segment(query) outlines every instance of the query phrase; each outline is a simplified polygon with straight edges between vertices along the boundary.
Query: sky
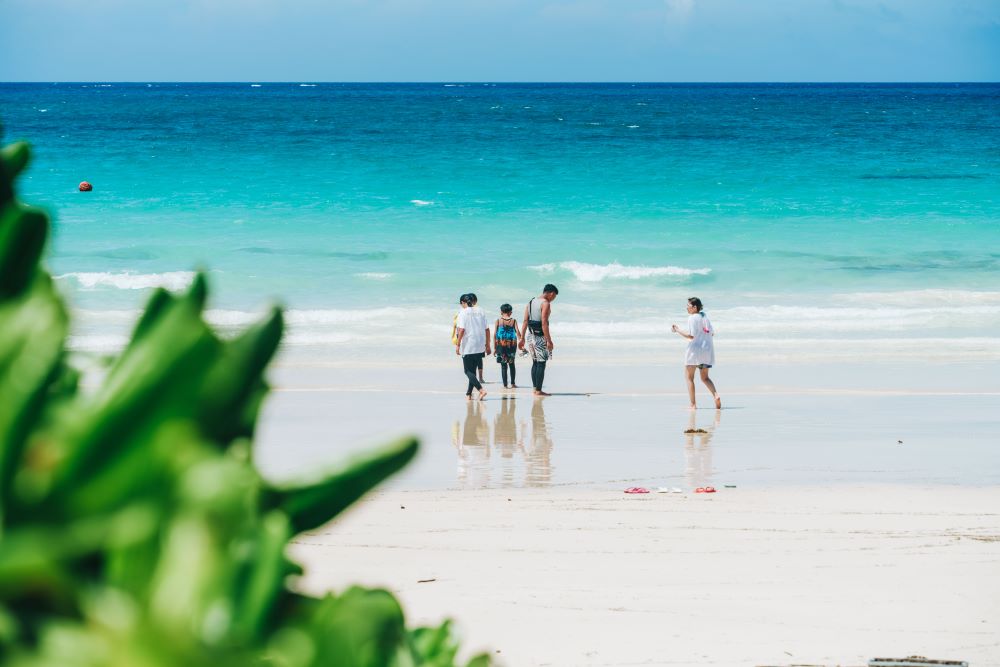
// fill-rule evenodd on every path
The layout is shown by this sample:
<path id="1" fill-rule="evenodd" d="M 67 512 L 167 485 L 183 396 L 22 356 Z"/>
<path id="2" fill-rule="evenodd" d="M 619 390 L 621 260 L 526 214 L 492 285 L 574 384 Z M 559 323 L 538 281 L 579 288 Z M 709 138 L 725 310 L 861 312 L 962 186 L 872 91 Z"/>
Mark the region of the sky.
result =
<path id="1" fill-rule="evenodd" d="M 735 81 L 1000 81 L 1000 0 L 0 0 L 0 81 Z"/>

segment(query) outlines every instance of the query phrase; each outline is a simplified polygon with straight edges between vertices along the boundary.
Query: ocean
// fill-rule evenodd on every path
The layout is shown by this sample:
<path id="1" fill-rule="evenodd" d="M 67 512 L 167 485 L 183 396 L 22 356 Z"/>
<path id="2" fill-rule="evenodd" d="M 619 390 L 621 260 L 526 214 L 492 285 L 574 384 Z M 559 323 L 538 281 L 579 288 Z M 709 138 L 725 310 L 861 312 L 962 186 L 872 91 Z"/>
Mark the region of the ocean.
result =
<path id="1" fill-rule="evenodd" d="M 717 329 L 718 361 L 999 361 L 1000 343 L 1000 84 L 359 84 L 262 82 L 218 84 L 128 83 L 0 84 L 0 116 L 4 142 L 25 138 L 34 146 L 34 162 L 19 184 L 22 200 L 48 208 L 56 221 L 48 265 L 78 313 L 72 346 L 82 351 L 111 351 L 119 347 L 153 285 L 182 289 L 197 269 L 207 270 L 213 289 L 209 318 L 224 331 L 245 325 L 274 299 L 288 307 L 287 353 L 320 359 L 383 359 L 455 363 L 447 342 L 459 294 L 473 290 L 491 318 L 506 301 L 519 313 L 546 281 L 559 285 L 552 328 L 560 356 L 581 361 L 618 358 L 665 344 L 671 322 L 683 322 L 686 297 L 700 296 Z M 93 183 L 94 192 L 76 191 L 83 179 Z"/>

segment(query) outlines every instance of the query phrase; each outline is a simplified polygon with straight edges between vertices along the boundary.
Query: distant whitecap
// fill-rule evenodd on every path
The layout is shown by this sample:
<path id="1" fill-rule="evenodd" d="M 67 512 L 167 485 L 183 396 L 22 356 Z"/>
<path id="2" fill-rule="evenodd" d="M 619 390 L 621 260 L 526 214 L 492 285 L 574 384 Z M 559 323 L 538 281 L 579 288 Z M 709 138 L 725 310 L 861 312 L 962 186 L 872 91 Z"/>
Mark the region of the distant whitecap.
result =
<path id="1" fill-rule="evenodd" d="M 416 206 L 427 206 L 432 205 L 436 202 L 432 201 L 416 199 L 414 199 L 409 201 Z"/>
<path id="2" fill-rule="evenodd" d="M 635 280 L 653 277 L 688 277 L 696 275 L 706 275 L 711 272 L 711 268 L 699 268 L 695 269 L 673 266 L 633 266 L 623 265 L 617 262 L 603 265 L 572 261 L 555 264 L 551 263 L 528 267 L 544 274 L 552 273 L 557 269 L 568 271 L 577 279 L 583 282 L 598 282 L 608 279 L 620 279 Z"/>
<path id="3" fill-rule="evenodd" d="M 194 278 L 195 273 L 186 271 L 179 271 L 145 274 L 125 271 L 120 273 L 104 272 L 73 272 L 57 276 L 56 280 L 72 280 L 85 290 L 89 290 L 105 287 L 130 290 L 162 287 L 172 290 L 178 290 L 186 288 Z"/>

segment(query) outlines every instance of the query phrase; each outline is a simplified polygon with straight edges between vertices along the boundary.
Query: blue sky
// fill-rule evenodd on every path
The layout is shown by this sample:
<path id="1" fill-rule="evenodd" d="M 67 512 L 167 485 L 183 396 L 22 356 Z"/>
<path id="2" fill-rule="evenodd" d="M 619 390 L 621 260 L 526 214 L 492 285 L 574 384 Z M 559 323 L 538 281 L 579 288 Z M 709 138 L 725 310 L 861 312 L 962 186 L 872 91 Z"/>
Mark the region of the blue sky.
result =
<path id="1" fill-rule="evenodd" d="M 0 0 L 0 81 L 804 81 L 1000 81 L 1000 0 Z"/>

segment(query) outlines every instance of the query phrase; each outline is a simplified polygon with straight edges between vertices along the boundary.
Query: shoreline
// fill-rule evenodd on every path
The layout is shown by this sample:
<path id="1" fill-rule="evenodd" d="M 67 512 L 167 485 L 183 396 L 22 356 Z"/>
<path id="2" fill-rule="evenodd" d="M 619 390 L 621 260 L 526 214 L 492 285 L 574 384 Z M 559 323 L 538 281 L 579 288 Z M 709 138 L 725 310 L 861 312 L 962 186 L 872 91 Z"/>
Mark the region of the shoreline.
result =
<path id="1" fill-rule="evenodd" d="M 895 383 L 867 387 L 829 381 L 827 386 L 800 388 L 778 385 L 782 378 L 771 377 L 772 386 L 744 387 L 720 372 L 716 377 L 725 405 L 719 412 L 708 406 L 706 393 L 699 391 L 700 410 L 690 410 L 678 377 L 671 392 L 659 369 L 650 369 L 631 387 L 632 377 L 595 369 L 554 368 L 546 387 L 555 396 L 535 400 L 527 387 L 506 394 L 498 383 L 488 384 L 487 400 L 466 402 L 457 368 L 419 373 L 403 368 L 376 373 L 367 369 L 344 372 L 275 373 L 275 390 L 264 405 L 255 455 L 263 473 L 272 478 L 289 478 L 318 467 L 331 466 L 350 453 L 409 432 L 417 435 L 423 444 L 415 462 L 389 483 L 395 489 L 493 488 L 582 486 L 620 490 L 630 486 L 693 488 L 734 484 L 741 488 L 868 484 L 930 484 L 987 486 L 1000 483 L 997 446 L 1000 418 L 996 413 L 997 393 L 984 387 L 960 391 L 961 377 L 934 390 L 934 378 L 909 388 Z M 687 429 L 705 429 L 705 434 L 685 434 Z M 495 371 L 487 370 L 487 378 L 495 380 Z"/>
<path id="2" fill-rule="evenodd" d="M 871 486 L 725 490 L 711 496 L 630 495 L 581 489 L 514 489 L 422 491 L 378 490 L 331 525 L 296 539 L 291 555 L 307 566 L 302 588 L 315 592 L 338 590 L 352 582 L 385 587 L 400 597 L 413 623 L 431 623 L 453 615 L 463 636 L 463 655 L 487 649 L 507 665 L 661 665 L 866 664 L 871 657 L 912 655 L 967 660 L 978 667 L 1000 665 L 1000 582 L 995 575 L 1000 556 L 1000 513 L 984 509 L 1000 507 L 1000 487 Z"/>

